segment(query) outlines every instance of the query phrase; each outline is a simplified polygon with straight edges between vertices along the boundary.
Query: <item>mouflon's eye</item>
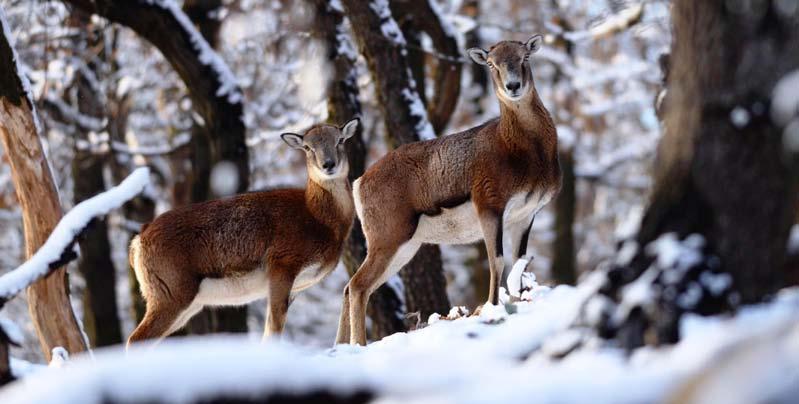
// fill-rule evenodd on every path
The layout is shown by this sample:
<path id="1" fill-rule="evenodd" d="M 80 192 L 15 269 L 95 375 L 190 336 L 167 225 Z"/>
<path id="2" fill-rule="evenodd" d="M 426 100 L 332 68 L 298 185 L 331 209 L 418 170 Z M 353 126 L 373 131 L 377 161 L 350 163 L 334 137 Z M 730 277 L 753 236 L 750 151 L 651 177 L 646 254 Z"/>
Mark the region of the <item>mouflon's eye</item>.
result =
<path id="1" fill-rule="evenodd" d="M 311 151 L 311 148 L 309 146 L 305 145 L 302 147 L 307 151 Z"/>

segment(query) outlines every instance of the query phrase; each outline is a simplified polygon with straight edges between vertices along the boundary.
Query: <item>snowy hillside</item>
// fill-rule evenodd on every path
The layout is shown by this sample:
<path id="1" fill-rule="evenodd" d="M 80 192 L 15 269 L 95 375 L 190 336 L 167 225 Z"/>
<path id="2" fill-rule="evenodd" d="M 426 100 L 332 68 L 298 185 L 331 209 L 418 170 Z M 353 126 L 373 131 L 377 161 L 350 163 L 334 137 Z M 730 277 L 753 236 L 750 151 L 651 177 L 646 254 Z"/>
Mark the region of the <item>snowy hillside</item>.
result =
<path id="1" fill-rule="evenodd" d="M 590 278 L 580 287 L 539 288 L 530 301 L 508 305 L 514 315 L 499 306 L 484 308 L 480 315 L 449 320 L 441 319 L 420 330 L 393 335 L 366 347 L 339 346 L 327 350 L 309 349 L 286 343 L 271 342 L 264 344 L 242 337 L 187 338 L 169 340 L 153 348 L 136 348 L 127 353 L 119 349 L 97 350 L 92 357 L 86 354 L 58 367 L 36 370 L 0 391 L 2 403 L 193 402 L 223 397 L 249 399 L 284 395 L 297 397 L 323 392 L 361 403 L 376 398 L 383 403 L 479 403 L 502 402 L 577 403 L 713 402 L 717 403 L 792 402 L 799 390 L 799 290 L 785 290 L 771 303 L 746 307 L 733 317 L 687 318 L 682 322 L 683 340 L 673 347 L 639 349 L 629 355 L 570 326 L 592 288 Z"/>

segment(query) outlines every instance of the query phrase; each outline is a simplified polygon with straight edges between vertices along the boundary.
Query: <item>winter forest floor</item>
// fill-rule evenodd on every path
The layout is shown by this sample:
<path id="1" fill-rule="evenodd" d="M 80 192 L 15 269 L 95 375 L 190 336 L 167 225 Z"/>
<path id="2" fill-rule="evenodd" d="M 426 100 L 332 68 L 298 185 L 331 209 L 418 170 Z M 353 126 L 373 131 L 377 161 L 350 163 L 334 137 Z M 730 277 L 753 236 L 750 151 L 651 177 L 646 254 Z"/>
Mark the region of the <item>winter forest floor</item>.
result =
<path id="1" fill-rule="evenodd" d="M 719 403 L 790 402 L 799 392 L 799 289 L 785 289 L 770 303 L 745 307 L 734 316 L 718 317 L 686 316 L 681 323 L 682 341 L 671 347 L 638 349 L 630 355 L 570 326 L 597 283 L 588 277 L 578 287 L 560 286 L 553 289 L 528 282 L 523 302 L 483 308 L 479 315 L 459 318 L 457 307 L 449 316 L 453 319 L 432 317 L 429 325 L 416 331 L 396 334 L 362 347 L 340 345 L 330 349 L 305 348 L 288 342 L 259 343 L 251 338 L 227 336 L 168 340 L 155 347 L 136 347 L 127 353 L 121 348 L 102 349 L 47 368 L 14 361 L 15 372 L 26 374 L 25 378 L 2 391 L 3 403 L 188 402 L 227 398 L 269 397 L 275 395 L 300 396 L 320 391 L 357 400 L 376 397 L 382 402 L 488 403 L 499 402 L 575 403 L 584 402 L 644 403 L 653 402 L 714 402 Z"/>

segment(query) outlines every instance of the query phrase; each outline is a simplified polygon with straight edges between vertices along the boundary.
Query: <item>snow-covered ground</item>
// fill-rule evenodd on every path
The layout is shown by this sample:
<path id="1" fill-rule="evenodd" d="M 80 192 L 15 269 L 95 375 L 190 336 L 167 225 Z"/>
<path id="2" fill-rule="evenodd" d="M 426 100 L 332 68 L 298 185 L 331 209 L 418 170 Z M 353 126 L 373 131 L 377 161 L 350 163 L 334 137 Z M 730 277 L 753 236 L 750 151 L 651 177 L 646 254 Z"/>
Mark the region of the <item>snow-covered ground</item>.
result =
<path id="1" fill-rule="evenodd" d="M 684 339 L 673 347 L 643 348 L 629 355 L 570 326 L 593 287 L 589 278 L 578 287 L 536 287 L 530 301 L 484 308 L 479 316 L 439 319 L 421 330 L 393 335 L 364 347 L 340 346 L 323 350 L 276 342 L 261 345 L 242 337 L 223 337 L 171 339 L 155 347 L 136 347 L 126 354 L 120 347 L 96 351 L 93 358 L 81 355 L 63 366 L 36 370 L 0 391 L 0 403 L 16 403 L 183 402 L 220 397 L 265 397 L 275 393 L 294 394 L 324 391 L 345 395 L 368 391 L 384 403 L 480 403 L 525 402 L 554 403 L 589 402 L 597 403 L 704 402 L 724 403 L 793 402 L 799 393 L 799 289 L 784 290 L 770 303 L 742 308 L 735 316 L 703 318 L 686 316 L 681 325 Z"/>

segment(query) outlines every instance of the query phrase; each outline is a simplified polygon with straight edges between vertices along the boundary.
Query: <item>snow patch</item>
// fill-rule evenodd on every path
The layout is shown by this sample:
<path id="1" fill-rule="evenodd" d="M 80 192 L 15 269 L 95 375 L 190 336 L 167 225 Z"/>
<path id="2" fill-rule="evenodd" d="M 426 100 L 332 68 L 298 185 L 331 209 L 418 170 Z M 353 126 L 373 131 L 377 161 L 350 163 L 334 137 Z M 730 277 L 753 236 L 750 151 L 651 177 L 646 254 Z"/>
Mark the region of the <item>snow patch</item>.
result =
<path id="1" fill-rule="evenodd" d="M 416 118 L 415 130 L 421 140 L 431 140 L 436 138 L 433 128 L 428 119 L 427 112 L 416 90 L 413 82 L 411 82 L 412 87 L 403 89 L 401 93 L 403 98 L 409 105 L 411 117 L 412 116 Z"/>
<path id="2" fill-rule="evenodd" d="M 580 403 L 585 402 L 670 402 L 675 392 L 706 375 L 712 375 L 732 357 L 746 351 L 755 343 L 762 348 L 736 378 L 725 378 L 724 396 L 705 396 L 705 402 L 732 402 L 723 398 L 741 390 L 752 394 L 737 402 L 764 402 L 766 397 L 793 391 L 799 359 L 799 348 L 795 342 L 799 317 L 799 289 L 785 289 L 770 303 L 742 308 L 735 316 L 702 317 L 686 315 L 681 323 L 682 341 L 671 347 L 638 349 L 630 359 L 616 348 L 594 343 L 583 330 L 569 328 L 571 310 L 580 303 L 594 281 L 586 277 L 580 287 L 558 287 L 540 301 L 517 303 L 517 314 L 508 315 L 502 306 L 484 307 L 505 317 L 505 321 L 488 323 L 475 316 L 439 322 L 413 332 L 396 334 L 364 347 L 338 345 L 334 349 L 318 351 L 272 341 L 262 345 L 238 336 L 170 339 L 153 348 L 135 346 L 127 354 L 120 348 L 97 350 L 94 361 L 88 355 L 76 355 L 66 368 L 44 368 L 3 389 L 3 402 L 36 403 L 97 403 L 110 401 L 141 402 L 153 401 L 180 402 L 209 400 L 222 394 L 239 397 L 265 396 L 280 393 L 295 395 L 325 390 L 342 395 L 366 390 L 378 394 L 380 402 L 444 403 L 528 402 L 534 396 L 536 402 Z"/>
<path id="3" fill-rule="evenodd" d="M 740 106 L 736 106 L 730 113 L 730 121 L 736 128 L 740 129 L 745 127 L 750 122 L 751 118 L 749 111 L 745 108 Z"/>
<path id="4" fill-rule="evenodd" d="M 799 112 L 799 70 L 795 70 L 780 79 L 774 88 L 772 96 L 771 115 L 773 121 L 780 126 L 786 126 Z"/>
<path id="5" fill-rule="evenodd" d="M 18 326 L 8 319 L 4 317 L 0 317 L 0 330 L 9 338 L 10 342 L 16 345 L 22 345 L 24 339 L 22 331 Z"/>
<path id="6" fill-rule="evenodd" d="M 513 266 L 507 278 L 508 291 L 510 295 L 516 297 L 520 297 L 521 293 L 522 285 L 522 274 L 528 266 L 530 261 L 526 259 L 522 258 L 516 261 Z"/>
<path id="7" fill-rule="evenodd" d="M 392 16 L 389 6 L 388 0 L 372 0 L 369 4 L 369 6 L 379 18 L 381 23 L 381 31 L 384 37 L 385 37 L 396 45 L 405 46 L 406 42 L 401 30 Z"/>

